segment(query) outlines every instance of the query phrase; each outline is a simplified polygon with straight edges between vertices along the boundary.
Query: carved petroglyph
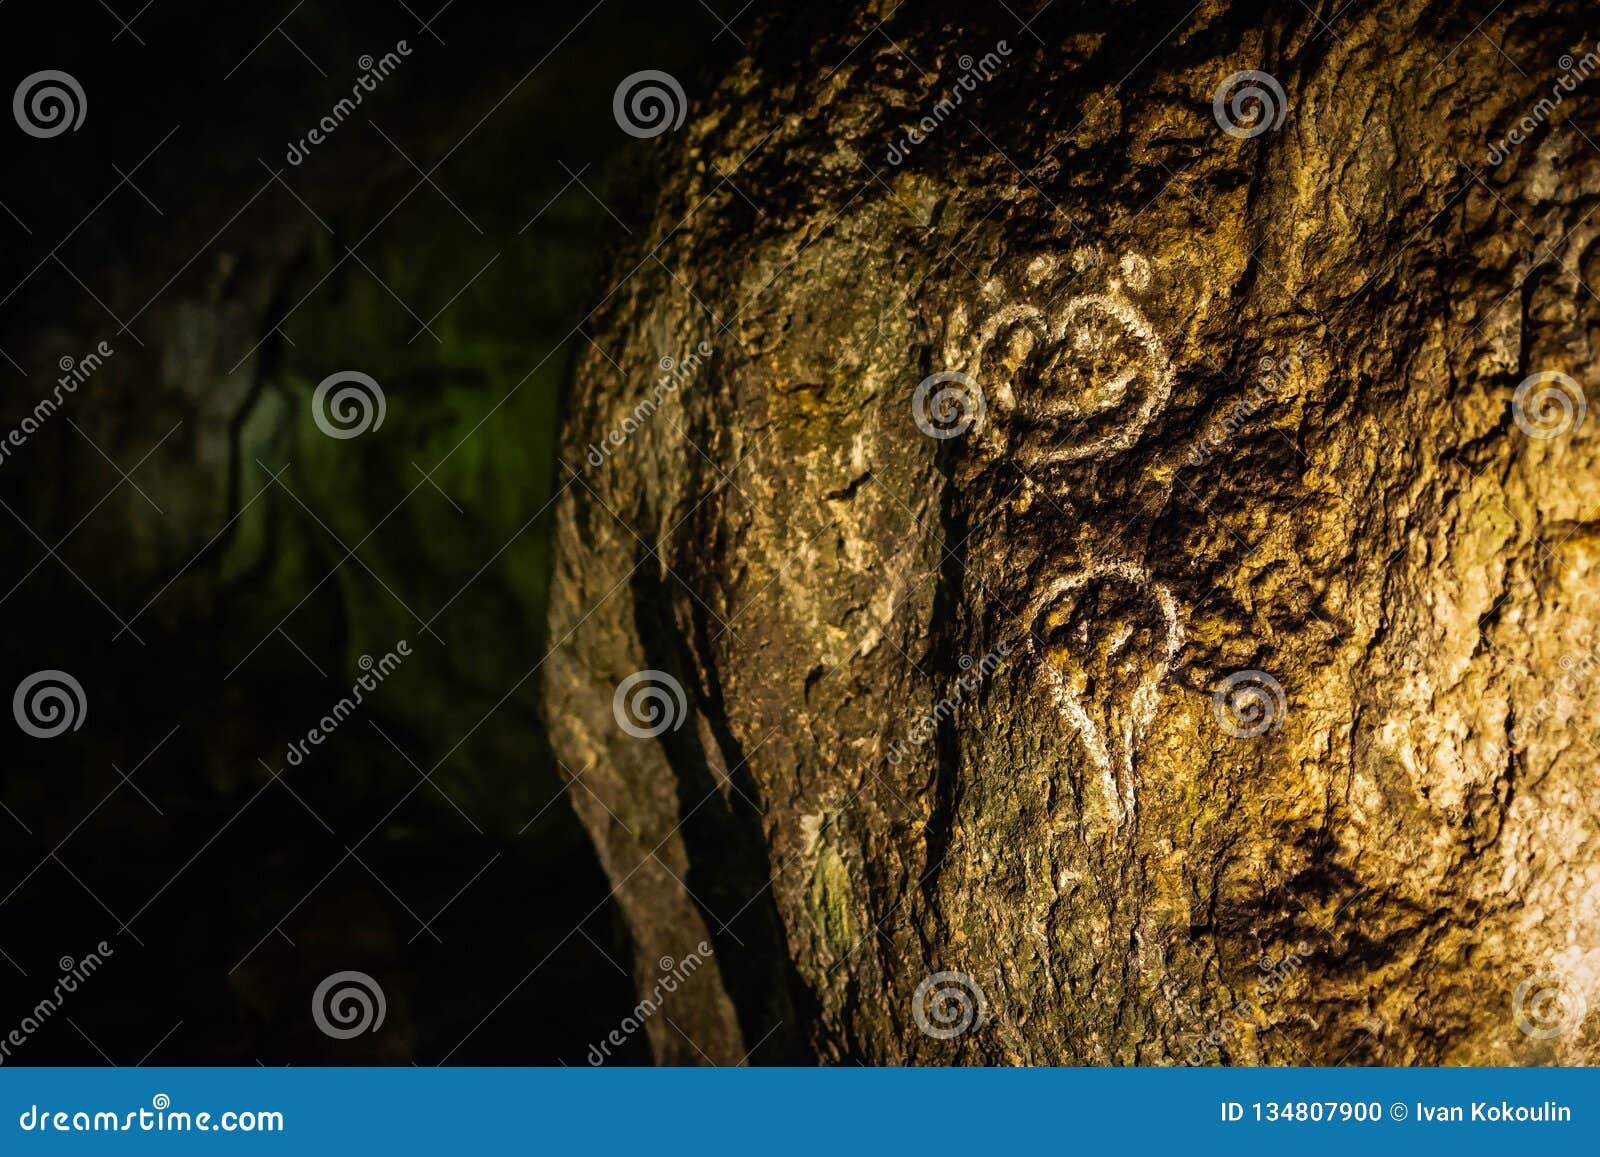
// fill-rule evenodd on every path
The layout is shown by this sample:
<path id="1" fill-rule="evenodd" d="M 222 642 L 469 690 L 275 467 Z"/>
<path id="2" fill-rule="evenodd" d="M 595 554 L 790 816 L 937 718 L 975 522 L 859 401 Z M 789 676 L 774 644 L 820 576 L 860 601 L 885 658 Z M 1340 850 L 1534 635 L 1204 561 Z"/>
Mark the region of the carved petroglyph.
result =
<path id="1" fill-rule="evenodd" d="M 1183 644 L 1184 636 L 1172 590 L 1133 562 L 1096 563 L 1049 581 L 1030 603 L 1024 620 L 1029 628 L 1029 647 L 1063 717 L 1077 732 L 1097 773 L 1112 817 L 1119 826 L 1131 817 L 1136 806 L 1136 748 L 1156 713 L 1160 686 Z"/>
<path id="2" fill-rule="evenodd" d="M 1011 461 L 1030 473 L 1029 484 L 1068 500 L 1077 475 L 1054 467 L 1095 464 L 1131 450 L 1169 403 L 1175 374 L 1166 344 L 1138 302 L 1152 291 L 1154 274 L 1149 260 L 1134 252 L 1112 259 L 1100 248 L 1083 247 L 1063 257 L 1050 253 L 1035 255 L 1020 272 L 984 284 L 977 309 L 958 304 L 946 318 L 944 363 L 988 403 L 972 444 L 974 454 Z M 1080 560 L 1048 568 L 1027 608 L 1028 647 L 1051 699 L 1082 744 L 1117 826 L 1132 818 L 1137 803 L 1135 751 L 1155 716 L 1162 684 L 1184 640 L 1172 590 L 1130 559 L 1121 543 L 1089 541 Z M 1060 510 L 1065 503 L 1040 504 L 1035 510 Z"/>
<path id="3" fill-rule="evenodd" d="M 1086 290 L 1075 294 L 1051 293 L 1061 263 L 1051 255 L 1034 258 L 1023 275 L 1032 299 L 1000 302 L 972 327 L 963 308 L 954 312 L 947 331 L 946 362 L 960 364 L 994 402 L 1011 455 L 1026 468 L 1099 458 L 1130 449 L 1170 400 L 1173 368 L 1164 341 L 1133 297 L 1150 289 L 1152 274 L 1148 260 L 1130 252 L 1113 265 L 1099 249 L 1082 249 L 1073 254 L 1067 287 Z M 986 288 L 995 298 L 1005 295 L 1004 287 L 995 282 Z"/>

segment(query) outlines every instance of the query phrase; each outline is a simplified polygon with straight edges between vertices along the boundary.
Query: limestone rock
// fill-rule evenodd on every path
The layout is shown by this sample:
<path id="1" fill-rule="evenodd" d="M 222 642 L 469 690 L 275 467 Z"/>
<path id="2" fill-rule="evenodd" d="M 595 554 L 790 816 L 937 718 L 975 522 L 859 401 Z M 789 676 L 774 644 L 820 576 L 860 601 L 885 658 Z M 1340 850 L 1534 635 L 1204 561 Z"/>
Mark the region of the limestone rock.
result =
<path id="1" fill-rule="evenodd" d="M 708 938 L 716 959 L 650 1028 L 658 1059 L 900 1063 L 1596 1063 L 1600 934 L 1593 679 L 1600 653 L 1600 444 L 1581 402 L 1597 385 L 1600 168 L 1584 7 L 1574 3 L 1255 6 L 1207 2 L 1051 6 L 1031 25 L 959 4 L 812 6 L 774 16 L 664 150 L 655 225 L 621 259 L 570 403 L 552 608 L 547 716 L 585 821 L 635 936 L 639 979 Z"/>

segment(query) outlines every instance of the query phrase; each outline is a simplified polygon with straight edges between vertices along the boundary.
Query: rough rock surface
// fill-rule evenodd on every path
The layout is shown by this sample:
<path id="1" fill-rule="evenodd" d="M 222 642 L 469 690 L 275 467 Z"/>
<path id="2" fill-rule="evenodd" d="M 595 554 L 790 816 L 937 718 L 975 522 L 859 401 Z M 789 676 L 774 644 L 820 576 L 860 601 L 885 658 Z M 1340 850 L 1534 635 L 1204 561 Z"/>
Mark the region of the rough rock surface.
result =
<path id="1" fill-rule="evenodd" d="M 1031 25 L 957 4 L 812 6 L 773 19 L 664 150 L 656 224 L 624 257 L 580 367 L 568 422 L 547 680 L 549 722 L 588 827 L 634 934 L 638 986 L 704 938 L 716 957 L 648 1026 L 658 1059 L 911 1063 L 1596 1063 L 1600 1032 L 1582 1013 L 1600 968 L 1600 848 L 1594 804 L 1600 482 L 1595 427 L 1548 405 L 1597 386 L 1600 157 L 1587 75 L 1552 109 L 1533 111 L 1594 49 L 1593 12 L 1578 3 L 1292 5 L 1056 2 Z M 639 670 L 660 671 L 684 688 L 685 719 L 668 693 L 654 705 L 682 725 L 639 739 L 618 725 L 616 687 Z M 1213 94 L 1241 70 L 1269 72 L 1285 93 L 1277 110 L 1232 108 L 1238 135 L 1219 127 Z M 652 385 L 704 340 L 715 352 L 674 390 Z M 1489 150 L 1527 115 L 1536 130 L 1495 164 Z M 918 383 L 936 372 L 963 373 L 936 392 L 917 423 Z M 950 986 L 984 998 L 968 1018 Z M 1519 397 L 1520 381 L 1562 372 Z"/>

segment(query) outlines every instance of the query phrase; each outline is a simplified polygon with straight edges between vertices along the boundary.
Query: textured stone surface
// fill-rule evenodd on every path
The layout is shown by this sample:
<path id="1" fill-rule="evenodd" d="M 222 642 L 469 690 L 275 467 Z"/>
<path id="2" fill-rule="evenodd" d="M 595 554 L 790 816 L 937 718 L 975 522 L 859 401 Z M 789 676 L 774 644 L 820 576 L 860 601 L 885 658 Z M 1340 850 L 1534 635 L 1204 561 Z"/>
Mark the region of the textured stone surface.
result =
<path id="1" fill-rule="evenodd" d="M 546 712 L 586 823 L 634 934 L 639 977 L 708 936 L 717 958 L 649 1029 L 658 1058 L 942 1063 L 1527 1063 L 1600 1061 L 1600 1033 L 1577 1013 L 1600 968 L 1592 681 L 1600 618 L 1593 577 L 1600 490 L 1593 419 L 1550 439 L 1527 436 L 1514 419 L 1512 392 L 1528 375 L 1555 370 L 1593 393 L 1600 183 L 1593 94 L 1582 84 L 1497 166 L 1486 155 L 1596 41 L 1579 3 L 1289 5 L 1274 11 L 1207 2 L 1052 6 L 1031 28 L 957 4 L 829 6 L 774 18 L 667 147 L 656 223 L 624 256 L 579 374 L 566 432 Z M 640 740 L 616 725 L 613 690 L 638 669 L 662 670 L 685 688 L 684 726 Z M 1248 139 L 1221 131 L 1211 101 L 1223 79 L 1246 68 L 1270 72 L 1285 91 L 1285 120 Z M 947 1040 L 917 1028 L 917 985 L 938 971 L 965 973 L 987 998 L 982 1024 Z M 919 381 L 944 370 L 969 375 L 985 406 L 965 434 L 929 438 L 912 417 Z M 716 352 L 597 466 L 586 457 L 702 339 Z M 895 164 L 889 150 L 991 51 L 997 66 Z M 1219 712 L 1215 690 L 1237 671 L 1263 671 L 1271 685 Z"/>

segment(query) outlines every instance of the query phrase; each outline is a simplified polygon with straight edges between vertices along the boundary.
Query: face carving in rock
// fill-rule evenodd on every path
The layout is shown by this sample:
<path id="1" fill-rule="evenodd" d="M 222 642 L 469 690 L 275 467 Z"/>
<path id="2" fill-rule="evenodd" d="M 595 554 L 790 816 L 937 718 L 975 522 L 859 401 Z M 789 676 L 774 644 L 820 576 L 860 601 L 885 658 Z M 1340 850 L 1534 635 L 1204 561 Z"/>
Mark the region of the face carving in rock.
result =
<path id="1" fill-rule="evenodd" d="M 1130 253 L 1111 266 L 1099 250 L 1083 249 L 1073 255 L 1069 287 L 1091 290 L 1051 301 L 1049 293 L 1036 294 L 1036 300 L 1011 302 L 991 312 L 977 327 L 969 373 L 987 391 L 992 390 L 1013 457 L 1025 468 L 1104 457 L 1131 448 L 1170 398 L 1173 371 L 1165 344 L 1133 297 L 1151 286 L 1151 269 L 1144 257 Z M 1042 268 L 1033 271 L 1042 283 L 1050 280 Z"/>
<path id="2" fill-rule="evenodd" d="M 1161 684 L 1184 641 L 1175 600 L 1169 588 L 1129 562 L 1110 562 L 1051 580 L 1032 602 L 1025 618 L 1030 630 L 1029 647 L 1063 717 L 1079 734 L 1099 779 L 1112 819 L 1120 826 L 1132 816 L 1136 803 L 1135 751 L 1155 713 Z"/>
<path id="3" fill-rule="evenodd" d="M 959 304 L 947 320 L 946 365 L 964 367 L 963 383 L 990 405 L 976 423 L 978 453 L 1007 457 L 1025 471 L 1068 463 L 1106 461 L 1133 448 L 1170 400 L 1174 373 L 1165 343 L 1136 300 L 1151 290 L 1152 270 L 1148 260 L 1132 252 L 1111 261 L 1102 249 L 1079 248 L 1065 264 L 1049 253 L 1035 258 L 1021 275 L 1023 294 L 1015 298 L 1000 279 L 987 283 L 975 325 Z M 1081 740 L 1115 826 L 1122 827 L 1136 808 L 1135 753 L 1155 713 L 1160 689 L 1184 640 L 1173 592 L 1111 541 L 1097 544 L 1090 540 L 1084 554 L 1045 568 L 1023 618 L 1029 633 L 1025 648 L 1060 715 Z M 1071 479 L 1047 470 L 1031 481 L 1067 499 Z"/>

